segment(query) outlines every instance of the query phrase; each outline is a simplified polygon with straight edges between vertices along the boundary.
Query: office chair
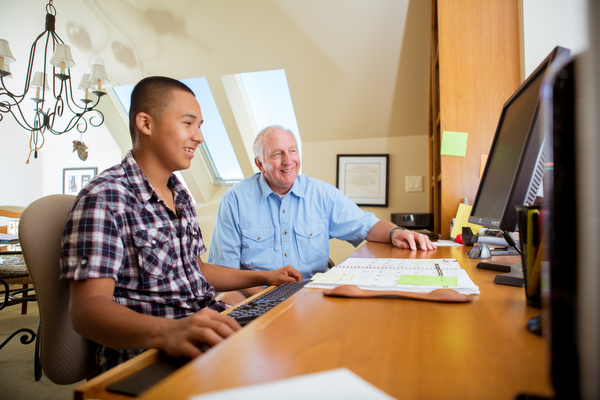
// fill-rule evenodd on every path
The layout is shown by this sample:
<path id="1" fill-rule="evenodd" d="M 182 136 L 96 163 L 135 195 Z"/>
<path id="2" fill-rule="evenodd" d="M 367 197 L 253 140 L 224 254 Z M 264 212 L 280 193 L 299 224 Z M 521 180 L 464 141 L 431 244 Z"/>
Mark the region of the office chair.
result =
<path id="1" fill-rule="evenodd" d="M 90 377 L 94 371 L 94 358 L 92 344 L 73 329 L 69 315 L 69 281 L 60 280 L 60 263 L 61 241 L 68 214 L 76 196 L 59 194 L 43 197 L 30 204 L 23 213 L 20 221 L 19 236 L 24 258 L 36 292 L 40 316 L 40 325 L 38 335 L 41 367 L 51 381 L 58 384 L 72 384 Z M 36 381 L 41 377 L 41 371 L 36 371 Z"/>

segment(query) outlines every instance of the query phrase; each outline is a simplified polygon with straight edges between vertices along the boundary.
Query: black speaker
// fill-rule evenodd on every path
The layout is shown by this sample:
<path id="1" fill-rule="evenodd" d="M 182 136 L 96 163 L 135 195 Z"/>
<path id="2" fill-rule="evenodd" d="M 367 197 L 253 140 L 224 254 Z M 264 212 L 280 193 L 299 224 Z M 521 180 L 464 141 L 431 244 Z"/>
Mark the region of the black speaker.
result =
<path id="1" fill-rule="evenodd" d="M 434 223 L 433 214 L 429 213 L 391 213 L 391 222 L 399 226 L 414 230 L 429 230 L 433 231 L 434 227 Z"/>

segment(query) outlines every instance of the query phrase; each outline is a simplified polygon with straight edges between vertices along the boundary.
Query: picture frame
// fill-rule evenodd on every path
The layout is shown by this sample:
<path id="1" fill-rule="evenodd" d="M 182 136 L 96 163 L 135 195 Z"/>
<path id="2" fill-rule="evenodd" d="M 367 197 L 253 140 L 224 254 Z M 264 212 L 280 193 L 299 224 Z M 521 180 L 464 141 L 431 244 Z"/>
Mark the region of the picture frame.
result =
<path id="1" fill-rule="evenodd" d="M 389 154 L 337 154 L 337 164 L 336 187 L 345 195 L 351 199 L 359 206 L 388 207 L 389 169 Z"/>
<path id="2" fill-rule="evenodd" d="M 97 175 L 98 167 L 92 167 L 88 168 L 63 168 L 63 194 L 72 194 L 76 195 L 91 179 Z"/>

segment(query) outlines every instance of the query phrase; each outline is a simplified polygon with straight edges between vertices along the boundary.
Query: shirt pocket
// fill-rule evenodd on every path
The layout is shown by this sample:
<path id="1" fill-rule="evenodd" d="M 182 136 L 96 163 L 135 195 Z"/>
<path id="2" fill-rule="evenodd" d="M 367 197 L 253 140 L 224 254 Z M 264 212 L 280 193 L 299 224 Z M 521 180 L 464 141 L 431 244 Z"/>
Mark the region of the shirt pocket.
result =
<path id="1" fill-rule="evenodd" d="M 304 263 L 313 263 L 325 260 L 324 263 L 328 259 L 329 249 L 329 240 L 324 223 L 313 223 L 315 224 L 300 225 L 296 225 L 294 229 L 298 250 L 300 261 Z"/>
<path id="2" fill-rule="evenodd" d="M 272 263 L 274 250 L 274 229 L 242 229 L 241 263 L 241 265 L 251 269 L 257 269 L 264 270 L 268 269 Z"/>
<path id="3" fill-rule="evenodd" d="M 142 275 L 150 275 L 156 278 L 161 278 L 170 274 L 173 270 L 175 261 L 175 257 L 170 238 L 169 228 L 165 227 L 161 227 L 144 230 L 139 230 L 134 233 L 134 244 L 137 250 L 137 254 L 140 271 Z"/>

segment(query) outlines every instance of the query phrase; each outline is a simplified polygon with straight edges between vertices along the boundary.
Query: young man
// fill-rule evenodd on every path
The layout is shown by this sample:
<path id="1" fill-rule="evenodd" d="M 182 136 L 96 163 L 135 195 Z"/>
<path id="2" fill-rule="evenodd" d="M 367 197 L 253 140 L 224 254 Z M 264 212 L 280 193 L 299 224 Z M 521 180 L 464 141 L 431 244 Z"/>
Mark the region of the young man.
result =
<path id="1" fill-rule="evenodd" d="M 305 279 L 310 279 L 315 273 L 326 271 L 329 257 L 329 238 L 336 238 L 347 241 L 356 246 L 364 240 L 390 243 L 400 248 L 430 250 L 436 249 L 427 236 L 399 228 L 390 222 L 380 220 L 373 214 L 364 211 L 336 188 L 322 181 L 299 174 L 300 162 L 297 144 L 293 133 L 279 126 L 272 126 L 264 129 L 257 135 L 253 148 L 256 164 L 260 171 L 231 188 L 223 195 L 219 207 L 218 216 L 211 244 L 208 261 L 215 264 L 235 268 L 268 271 L 284 265 L 292 265 L 302 273 Z M 230 292 L 224 299 L 231 305 L 244 297 Z M 246 296 L 257 293 L 261 288 L 253 288 L 243 291 Z"/>
<path id="2" fill-rule="evenodd" d="M 289 266 L 268 272 L 239 271 L 203 263 L 199 256 L 206 251 L 191 198 L 172 172 L 189 168 L 196 149 L 203 141 L 201 126 L 203 121 L 200 107 L 192 91 L 182 83 L 166 77 L 150 77 L 138 82 L 131 95 L 130 126 L 133 147 L 121 163 L 101 173 L 81 191 L 69 216 L 63 239 L 62 261 L 62 279 L 70 279 L 70 314 L 75 331 L 100 345 L 97 354 L 98 372 L 106 370 L 150 348 L 158 348 L 175 357 L 195 357 L 201 353 L 197 344 L 215 345 L 241 328 L 234 319 L 218 313 L 226 308 L 225 303 L 214 300 L 215 290 L 224 291 L 259 285 L 270 285 L 301 280 L 302 275 Z"/>

